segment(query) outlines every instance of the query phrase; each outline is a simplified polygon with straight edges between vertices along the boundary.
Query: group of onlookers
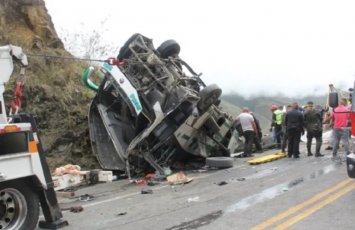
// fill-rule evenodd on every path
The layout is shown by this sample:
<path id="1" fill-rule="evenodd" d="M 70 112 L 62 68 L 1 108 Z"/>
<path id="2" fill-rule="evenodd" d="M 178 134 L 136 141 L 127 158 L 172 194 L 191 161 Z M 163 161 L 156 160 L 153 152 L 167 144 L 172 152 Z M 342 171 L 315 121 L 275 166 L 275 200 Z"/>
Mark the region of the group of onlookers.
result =
<path id="1" fill-rule="evenodd" d="M 334 110 L 327 113 L 319 106 L 315 106 L 310 100 L 304 108 L 300 108 L 296 102 L 288 105 L 285 112 L 283 106 L 271 105 L 272 119 L 270 130 L 274 134 L 276 147 L 285 153 L 287 147 L 287 153 L 288 157 L 299 158 L 300 154 L 299 147 L 302 135 L 307 131 L 307 156 L 311 156 L 320 157 L 324 156 L 320 151 L 322 146 L 323 126 L 324 123 L 331 123 L 333 127 L 332 140 L 333 158 L 337 157 L 337 152 L 339 148 L 339 142 L 342 141 L 346 154 L 350 154 L 349 145 L 350 129 L 349 110 L 346 99 L 342 99 L 339 104 Z M 258 152 L 262 152 L 261 141 L 261 130 L 259 122 L 246 106 L 244 107 L 241 114 L 236 119 L 240 125 L 240 132 L 245 138 L 244 152 L 243 156 L 247 157 L 252 155 L 252 148 L 254 143 Z M 314 155 L 312 152 L 312 140 L 316 139 L 316 145 Z"/>

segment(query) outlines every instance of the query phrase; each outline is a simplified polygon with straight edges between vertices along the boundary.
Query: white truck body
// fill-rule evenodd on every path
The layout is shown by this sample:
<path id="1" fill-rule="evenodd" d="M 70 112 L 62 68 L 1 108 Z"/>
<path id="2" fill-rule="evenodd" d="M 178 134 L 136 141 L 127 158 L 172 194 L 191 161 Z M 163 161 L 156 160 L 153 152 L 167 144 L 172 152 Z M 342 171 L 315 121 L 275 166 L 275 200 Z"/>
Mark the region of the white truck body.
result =
<path id="1" fill-rule="evenodd" d="M 31 124 L 27 123 L 18 123 L 16 124 L 0 124 L 0 140 L 2 135 L 15 135 L 17 134 L 22 135 L 27 138 L 27 143 L 21 143 L 21 145 L 27 145 L 27 151 L 24 150 L 20 152 L 16 153 L 5 153 L 5 151 L 10 148 L 3 148 L 0 152 L 1 153 L 0 158 L 0 182 L 10 180 L 31 176 L 36 176 L 44 189 L 47 189 L 45 178 L 37 147 L 38 139 L 36 138 L 36 134 L 32 132 L 31 128 Z M 30 140 L 28 136 L 32 135 L 34 140 Z M 26 140 L 21 140 L 25 142 Z"/>
<path id="2" fill-rule="evenodd" d="M 25 230 L 31 230 L 36 228 L 39 216 L 39 203 L 41 205 L 45 221 L 39 221 L 39 228 L 56 229 L 69 225 L 67 221 L 61 220 L 62 216 L 57 200 L 49 170 L 44 154 L 41 143 L 37 135 L 37 126 L 33 117 L 25 114 L 17 114 L 21 104 L 22 87 L 24 83 L 24 67 L 28 65 L 27 58 L 20 47 L 10 45 L 0 47 L 0 229 L 5 230 L 16 229 Z M 9 111 L 10 119 L 7 116 L 3 94 L 5 89 L 5 85 L 9 80 L 14 68 L 13 64 L 13 60 L 19 61 L 21 65 L 20 76 L 17 80 L 15 98 Z"/>
<path id="3" fill-rule="evenodd" d="M 28 140 L 27 146 L 27 152 L 23 148 L 23 152 L 13 153 L 8 154 L 4 151 L 9 148 L 6 148 L 0 144 L 2 151 L 0 148 L 0 181 L 11 180 L 23 177 L 35 175 L 39 180 L 44 188 L 47 188 L 46 183 L 38 153 L 37 148 L 38 139 L 36 134 L 32 132 L 31 124 L 27 123 L 22 123 L 10 124 L 9 125 L 5 107 L 5 102 L 3 97 L 3 93 L 5 89 L 5 85 L 10 78 L 14 68 L 13 61 L 13 57 L 19 60 L 22 66 L 27 66 L 28 64 L 27 58 L 20 47 L 9 45 L 0 47 L 0 106 L 1 104 L 0 113 L 0 139 L 1 141 L 1 136 L 18 133 L 24 133 L 25 137 L 32 135 L 35 140 Z M 24 74 L 23 70 L 20 74 Z"/>

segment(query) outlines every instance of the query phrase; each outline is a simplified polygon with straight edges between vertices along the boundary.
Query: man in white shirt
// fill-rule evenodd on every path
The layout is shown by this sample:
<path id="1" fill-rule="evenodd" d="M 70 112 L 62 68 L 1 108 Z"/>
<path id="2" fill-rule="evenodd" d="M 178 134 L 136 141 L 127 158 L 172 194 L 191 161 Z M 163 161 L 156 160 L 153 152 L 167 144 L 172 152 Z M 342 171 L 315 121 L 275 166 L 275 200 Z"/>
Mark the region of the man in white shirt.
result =
<path id="1" fill-rule="evenodd" d="M 258 135 L 255 122 L 253 116 L 249 113 L 249 109 L 246 107 L 244 107 L 241 114 L 237 117 L 237 119 L 240 123 L 242 127 L 243 133 L 243 135 L 245 139 L 244 149 L 244 153 L 243 156 L 248 157 L 252 156 L 252 148 L 253 142 L 255 135 Z"/>

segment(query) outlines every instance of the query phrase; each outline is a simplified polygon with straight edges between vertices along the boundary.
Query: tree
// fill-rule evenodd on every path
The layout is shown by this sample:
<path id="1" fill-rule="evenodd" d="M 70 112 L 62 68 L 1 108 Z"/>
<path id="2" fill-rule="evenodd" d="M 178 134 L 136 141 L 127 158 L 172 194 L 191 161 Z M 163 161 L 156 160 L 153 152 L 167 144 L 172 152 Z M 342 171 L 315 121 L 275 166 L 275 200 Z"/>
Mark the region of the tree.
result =
<path id="1" fill-rule="evenodd" d="M 106 59 L 109 57 L 116 57 L 118 53 L 119 49 L 118 45 L 112 43 L 105 39 L 105 34 L 108 30 L 105 25 L 106 25 L 107 19 L 101 21 L 97 29 L 90 29 L 83 23 L 81 23 L 81 29 L 78 31 L 72 32 L 62 29 L 59 30 L 59 34 L 64 44 L 66 49 L 75 56 L 77 57 L 89 59 Z"/>

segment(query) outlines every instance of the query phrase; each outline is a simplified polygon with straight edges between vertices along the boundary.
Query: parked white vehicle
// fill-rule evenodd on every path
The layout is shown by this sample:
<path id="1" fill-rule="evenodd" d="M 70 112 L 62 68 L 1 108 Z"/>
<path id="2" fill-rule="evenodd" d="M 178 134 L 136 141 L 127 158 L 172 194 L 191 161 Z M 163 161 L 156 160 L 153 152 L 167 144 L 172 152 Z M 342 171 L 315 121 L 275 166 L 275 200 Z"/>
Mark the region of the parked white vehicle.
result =
<path id="1" fill-rule="evenodd" d="M 16 90 L 22 90 L 24 79 L 25 68 L 28 64 L 26 55 L 23 53 L 21 48 L 13 45 L 9 45 L 0 47 L 0 229 L 11 229 L 30 230 L 36 228 L 39 217 L 39 208 L 41 206 L 45 220 L 39 222 L 39 228 L 56 229 L 69 225 L 67 221 L 61 220 L 62 214 L 58 204 L 55 192 L 53 187 L 53 183 L 37 132 L 37 127 L 33 117 L 25 114 L 17 114 L 20 107 L 20 98 L 16 98 L 17 101 L 12 103 L 8 118 L 3 95 L 5 85 L 9 80 L 14 68 L 13 64 L 13 60 L 19 61 L 21 67 L 20 76 L 17 82 Z"/>

